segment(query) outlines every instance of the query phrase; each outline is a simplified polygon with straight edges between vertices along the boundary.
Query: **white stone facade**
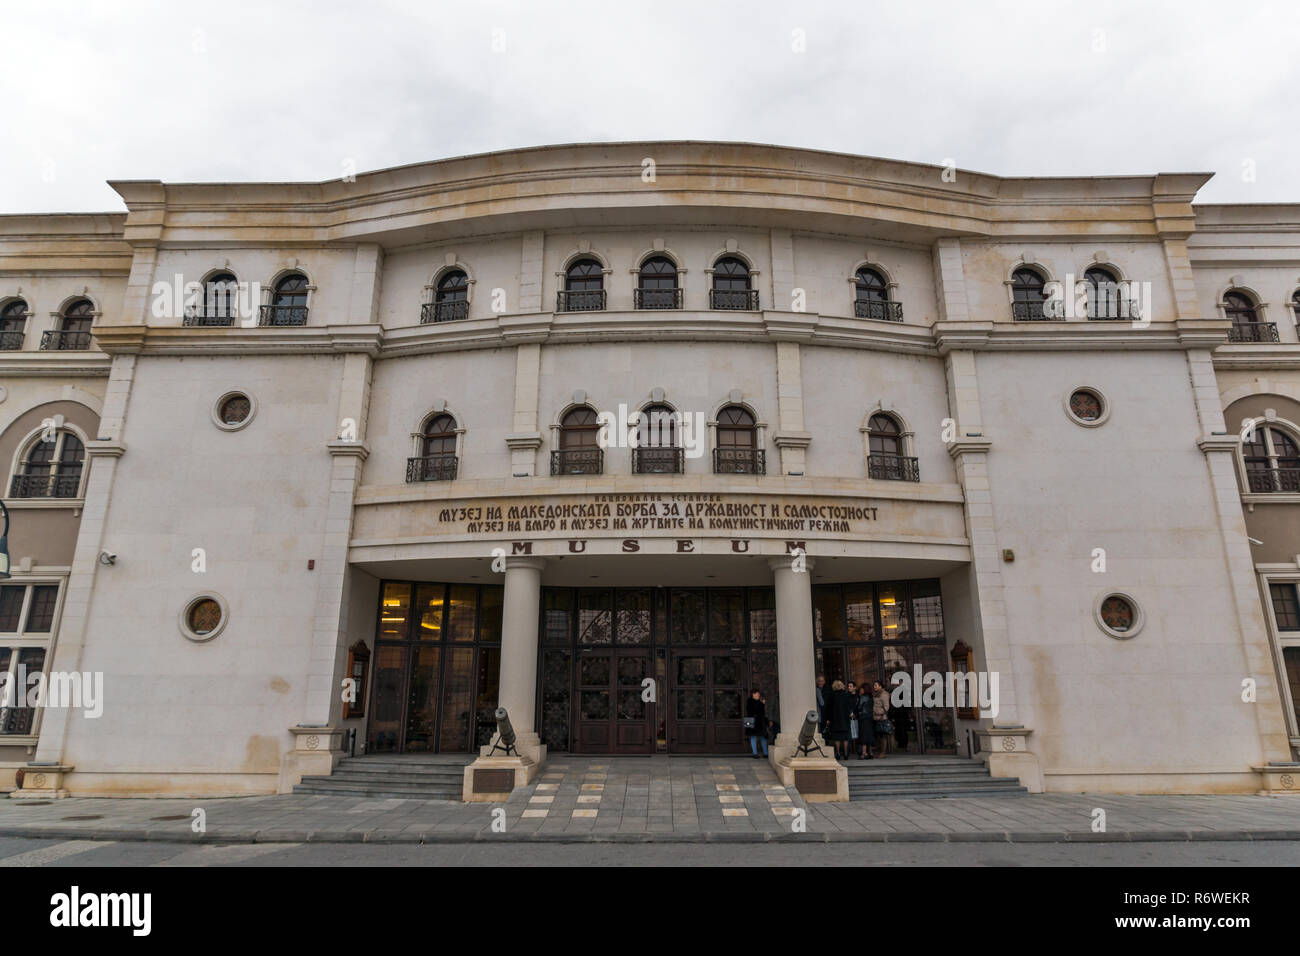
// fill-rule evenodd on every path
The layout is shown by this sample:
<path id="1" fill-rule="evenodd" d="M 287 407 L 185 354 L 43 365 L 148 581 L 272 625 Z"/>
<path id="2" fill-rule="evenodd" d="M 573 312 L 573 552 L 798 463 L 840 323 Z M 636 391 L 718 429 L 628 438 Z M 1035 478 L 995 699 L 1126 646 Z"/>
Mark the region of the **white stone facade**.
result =
<path id="1" fill-rule="evenodd" d="M 1238 432 L 1243 418 L 1300 427 L 1300 206 L 1194 206 L 1204 175 L 1020 180 L 814 151 L 730 144 L 659 143 L 531 149 L 417 165 L 321 184 L 176 185 L 117 182 L 127 214 L 0 217 L 0 308 L 23 302 L 21 335 L 0 352 L 0 449 L 10 473 L 12 589 L 58 586 L 49 630 L 27 629 L 26 604 L 0 605 L 0 646 L 45 649 L 45 671 L 103 673 L 103 716 L 47 707 L 0 737 L 0 767 L 24 771 L 24 791 L 117 795 L 268 793 L 332 767 L 352 730 L 364 746 L 376 687 L 366 687 L 366 715 L 348 717 L 339 690 L 358 641 L 374 653 L 383 580 L 505 586 L 498 689 L 527 753 L 545 759 L 539 700 L 538 588 L 775 588 L 782 730 L 773 757 L 787 756 L 820 667 L 810 592 L 830 584 L 938 580 L 942 590 L 944 650 L 962 641 L 1001 682 L 998 717 L 948 718 L 955 749 L 1046 791 L 1249 792 L 1272 787 L 1300 744 L 1292 682 L 1300 681 L 1300 622 L 1291 627 L 1284 588 L 1300 582 L 1300 488 L 1291 493 L 1285 460 L 1251 464 Z M 614 413 L 660 403 L 704 423 L 700 457 L 684 456 L 681 474 L 635 474 L 631 449 L 607 446 L 595 474 L 551 474 L 565 413 L 578 406 Z M 651 496 L 828 516 L 742 527 L 721 523 L 512 528 L 488 509 L 649 501 Z M 1140 321 L 1015 320 L 1013 274 L 1026 266 L 1050 283 L 1101 266 L 1147 304 Z M 257 310 L 226 325 L 187 325 L 177 309 L 159 309 L 159 284 L 199 282 L 221 272 L 252 284 Z M 87 452 L 75 489 L 65 495 L 13 494 L 45 421 L 80 435 Z M 719 473 L 715 461 L 728 406 L 750 412 L 764 473 Z M 422 457 L 424 426 L 442 413 L 454 417 L 455 478 L 410 482 L 407 459 Z M 910 481 L 868 476 L 874 414 L 893 416 Z M 676 264 L 680 308 L 637 309 L 638 270 L 659 255 Z M 756 301 L 744 308 L 713 308 L 714 266 L 728 256 L 745 264 Z M 561 309 L 568 266 L 589 258 L 600 266 L 604 308 Z M 864 266 L 881 276 L 902 321 L 856 317 L 854 276 Z M 94 339 L 86 349 L 42 347 L 81 298 L 93 305 Z M 422 310 L 456 269 L 467 278 L 463 318 L 421 323 Z M 303 276 L 304 324 L 270 325 L 277 281 Z M 223 607 L 219 633 L 186 635 L 180 619 L 205 595 Z M 1097 610 L 1109 595 L 1124 595 L 1134 613 L 1125 633 L 1106 632 Z M 1224 299 L 1233 289 L 1252 297 L 1257 322 L 1243 342 Z M 224 428 L 218 403 L 233 394 L 249 398 L 249 419 Z M 1069 404 L 1080 388 L 1099 399 L 1102 417 L 1080 423 Z M 1285 476 L 1265 492 L 1249 469 Z M 875 510 L 837 525 L 835 508 Z"/>

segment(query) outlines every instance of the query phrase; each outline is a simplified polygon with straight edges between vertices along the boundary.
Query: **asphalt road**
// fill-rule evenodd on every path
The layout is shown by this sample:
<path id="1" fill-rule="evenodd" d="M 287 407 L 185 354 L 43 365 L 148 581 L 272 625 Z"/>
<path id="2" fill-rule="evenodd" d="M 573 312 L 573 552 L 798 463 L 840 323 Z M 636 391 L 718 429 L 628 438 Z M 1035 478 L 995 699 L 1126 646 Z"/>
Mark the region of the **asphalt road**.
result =
<path id="1" fill-rule="evenodd" d="M 1159 866 L 1300 866 L 1300 842 L 1225 842 L 1105 844 L 970 844 L 684 845 L 514 844 L 497 846 L 483 845 L 242 844 L 199 846 L 150 842 L 68 841 L 0 838 L 0 867 L 291 866 L 639 866 L 909 866 Z"/>

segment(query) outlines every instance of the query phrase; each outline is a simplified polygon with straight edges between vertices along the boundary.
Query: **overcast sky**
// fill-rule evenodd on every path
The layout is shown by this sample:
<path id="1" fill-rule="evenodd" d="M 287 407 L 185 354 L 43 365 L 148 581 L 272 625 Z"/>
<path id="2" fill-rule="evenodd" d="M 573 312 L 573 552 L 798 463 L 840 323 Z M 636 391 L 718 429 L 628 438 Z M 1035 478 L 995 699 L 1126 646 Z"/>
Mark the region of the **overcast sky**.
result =
<path id="1" fill-rule="evenodd" d="M 0 0 L 4 56 L 0 93 L 7 142 L 0 152 L 0 212 L 115 210 L 124 207 L 104 180 L 225 181 L 323 180 L 363 171 L 477 152 L 556 143 L 656 139 L 744 140 L 938 163 L 1003 175 L 1091 175 L 1207 170 L 1218 174 L 1198 197 L 1209 202 L 1300 201 L 1300 2 L 1225 2 L 851 2 L 733 0 L 476 3 L 466 0 L 358 2 L 83 2 Z"/>

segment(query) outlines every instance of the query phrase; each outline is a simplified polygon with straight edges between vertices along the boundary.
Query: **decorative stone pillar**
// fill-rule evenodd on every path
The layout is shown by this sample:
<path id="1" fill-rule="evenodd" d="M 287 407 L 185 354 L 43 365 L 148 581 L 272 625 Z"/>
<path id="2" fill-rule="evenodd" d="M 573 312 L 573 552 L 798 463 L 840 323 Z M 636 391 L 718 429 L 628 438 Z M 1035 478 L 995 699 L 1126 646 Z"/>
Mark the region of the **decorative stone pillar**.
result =
<path id="1" fill-rule="evenodd" d="M 481 748 L 479 757 L 464 770 L 463 800 L 499 802 L 507 798 L 514 787 L 525 785 L 535 777 L 545 760 L 546 750 L 535 727 L 541 574 L 545 562 L 543 558 L 512 557 L 507 559 L 504 584 L 500 674 L 497 706 L 504 708 L 516 736 L 514 745 L 517 755 L 505 755 L 502 749 L 492 750 L 498 738 L 494 733 L 493 743 Z"/>
<path id="2" fill-rule="evenodd" d="M 777 635 L 777 655 L 781 729 L 769 752 L 769 759 L 784 785 L 796 787 L 804 798 L 811 801 L 848 800 L 847 769 L 839 764 L 818 734 L 814 740 L 824 751 L 823 755 L 797 756 L 798 735 L 808 712 L 816 710 L 815 659 L 811 581 L 813 559 L 803 556 L 799 561 L 792 555 L 768 560 L 774 576 Z"/>

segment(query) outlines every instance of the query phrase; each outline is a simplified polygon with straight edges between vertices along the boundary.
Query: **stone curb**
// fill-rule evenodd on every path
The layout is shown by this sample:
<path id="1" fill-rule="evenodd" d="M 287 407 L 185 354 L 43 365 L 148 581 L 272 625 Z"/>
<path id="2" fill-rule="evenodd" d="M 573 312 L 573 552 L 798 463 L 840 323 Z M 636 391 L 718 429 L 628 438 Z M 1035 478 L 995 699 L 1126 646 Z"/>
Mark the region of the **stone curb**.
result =
<path id="1" fill-rule="evenodd" d="M 0 838 L 215 844 L 249 843 L 266 844 L 288 843 L 449 844 L 491 843 L 600 844 L 917 843 L 1088 843 L 1300 841 L 1300 830 L 1212 830 L 1122 831 L 1095 833 L 1088 831 L 822 831 L 805 833 L 757 831 L 628 832 L 612 831 L 565 832 L 521 831 L 495 833 L 481 829 L 426 831 L 398 830 L 286 829 L 229 828 L 204 834 L 157 828 L 115 828 L 83 829 L 68 827 L 0 826 Z"/>

